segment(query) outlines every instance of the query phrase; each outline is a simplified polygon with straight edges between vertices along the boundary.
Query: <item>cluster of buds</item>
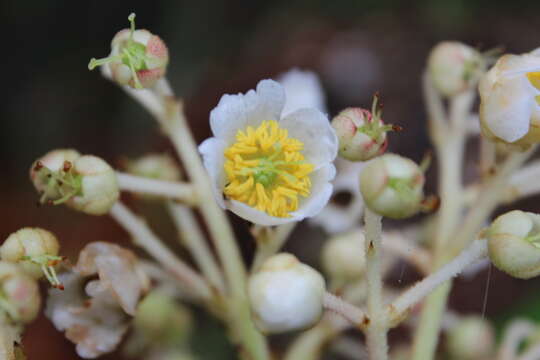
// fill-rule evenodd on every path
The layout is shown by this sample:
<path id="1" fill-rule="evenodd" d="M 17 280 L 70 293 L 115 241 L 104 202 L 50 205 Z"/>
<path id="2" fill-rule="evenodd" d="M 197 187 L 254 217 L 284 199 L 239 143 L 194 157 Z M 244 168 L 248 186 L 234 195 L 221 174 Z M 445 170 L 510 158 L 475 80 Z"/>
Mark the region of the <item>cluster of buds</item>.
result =
<path id="1" fill-rule="evenodd" d="M 376 94 L 373 101 L 371 111 L 360 108 L 348 108 L 342 111 L 332 119 L 332 125 L 339 139 L 339 155 L 344 158 L 351 161 L 366 161 L 371 159 L 384 153 L 388 145 L 387 134 L 388 131 L 398 131 L 402 129 L 398 126 L 394 125 L 385 125 L 381 117 L 382 113 L 377 94 Z"/>
<path id="2" fill-rule="evenodd" d="M 102 215 L 107 213 L 120 196 L 115 171 L 102 159 L 91 155 L 80 155 L 77 151 L 70 149 L 61 149 L 49 152 L 34 163 L 30 170 L 30 177 L 36 189 L 41 195 L 40 202 L 55 205 L 65 203 L 72 208 L 93 215 Z"/>
<path id="3" fill-rule="evenodd" d="M 420 166 L 411 160 L 394 154 L 385 154 L 370 161 L 363 170 L 360 176 L 360 189 L 366 205 L 373 211 L 383 216 L 395 219 L 403 219 L 414 215 L 428 205 L 424 202 L 423 187 L 425 180 L 424 175 L 426 164 Z"/>
<path id="4" fill-rule="evenodd" d="M 260 269 L 249 278 L 248 291 L 250 303 L 256 326 L 264 333 L 277 333 L 295 330 L 304 329 L 316 323 L 321 317 L 323 310 L 323 296 L 325 292 L 325 281 L 319 272 L 307 265 L 302 263 L 293 255 L 286 253 L 280 253 L 270 258 L 262 265 Z"/>
<path id="5" fill-rule="evenodd" d="M 13 323 L 24 324 L 31 322 L 37 317 L 41 302 L 37 281 L 31 277 L 19 266 L 13 263 L 4 261 L 0 261 L 0 312 L 3 312 Z"/>
<path id="6" fill-rule="evenodd" d="M 427 65 L 429 74 L 434 87 L 444 96 L 451 97 L 463 92 L 474 87 L 485 70 L 485 61 L 482 55 L 475 49 L 462 43 L 454 41 L 443 41 L 433 48 L 429 56 Z"/>
<path id="7" fill-rule="evenodd" d="M 18 263 L 26 273 L 36 279 L 40 279 L 44 275 L 54 288 L 64 289 L 56 274 L 55 267 L 64 259 L 58 255 L 59 251 L 59 243 L 55 235 L 48 231 L 40 228 L 23 228 L 10 235 L 0 247 L 0 258 L 4 261 Z"/>
<path id="8" fill-rule="evenodd" d="M 131 13 L 128 18 L 130 22 L 130 29 L 124 29 L 118 32 L 114 37 L 111 43 L 111 52 L 109 56 L 99 60 L 92 58 L 87 68 L 91 70 L 98 66 L 107 65 L 109 70 L 106 72 L 111 74 L 113 80 L 122 85 L 128 85 L 137 89 L 148 88 L 154 86 L 157 81 L 165 75 L 166 69 L 169 59 L 168 50 L 162 39 L 146 30 L 135 30 L 135 14 Z"/>
<path id="9" fill-rule="evenodd" d="M 514 210 L 499 216 L 485 232 L 488 242 L 489 257 L 494 265 L 500 270 L 516 278 L 528 279 L 540 275 L 540 215 L 528 212 Z"/>

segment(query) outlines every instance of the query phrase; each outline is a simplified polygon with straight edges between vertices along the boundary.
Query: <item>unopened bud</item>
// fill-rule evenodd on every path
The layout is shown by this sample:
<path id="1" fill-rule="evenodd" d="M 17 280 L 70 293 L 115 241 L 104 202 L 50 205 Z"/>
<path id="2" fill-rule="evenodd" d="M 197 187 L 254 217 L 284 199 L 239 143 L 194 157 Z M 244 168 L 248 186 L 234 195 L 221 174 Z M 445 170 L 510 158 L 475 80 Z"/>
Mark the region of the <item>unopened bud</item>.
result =
<path id="1" fill-rule="evenodd" d="M 454 41 L 444 41 L 435 46 L 430 53 L 427 64 L 429 73 L 434 86 L 440 93 L 448 97 L 456 95 L 475 86 L 478 80 L 485 69 L 485 62 L 481 54 L 473 48 L 462 43 Z"/>
<path id="2" fill-rule="evenodd" d="M 251 308 L 256 326 L 264 333 L 277 333 L 307 328 L 313 325 L 320 319 L 323 309 L 323 297 L 325 290 L 325 283 L 323 277 L 314 269 L 298 261 L 296 257 L 287 253 L 281 253 L 270 258 L 262 265 L 260 269 L 249 278 L 248 291 Z"/>
<path id="3" fill-rule="evenodd" d="M 156 179 L 170 181 L 177 181 L 181 179 L 181 173 L 178 165 L 174 158 L 168 154 L 165 153 L 161 154 L 148 154 L 134 160 L 130 160 L 127 167 L 128 172 L 138 176 L 141 176 Z"/>
<path id="4" fill-rule="evenodd" d="M 492 224 L 485 233 L 488 239 L 488 244 L 489 256 L 493 264 L 500 270 L 514 277 L 519 278 L 526 279 L 534 277 L 540 274 L 540 215 L 528 212 L 514 210 L 499 216 Z"/>
<path id="5" fill-rule="evenodd" d="M 61 284 L 57 277 L 55 270 L 55 266 L 63 259 L 58 256 L 59 248 L 59 243 L 55 235 L 48 231 L 40 228 L 23 228 L 10 235 L 0 247 L 0 256 L 3 261 L 15 262 L 20 264 L 24 271 L 36 279 L 40 278 L 44 275 L 54 287 L 61 287 Z"/>
<path id="6" fill-rule="evenodd" d="M 364 246 L 365 238 L 362 229 L 339 235 L 332 238 L 326 242 L 322 250 L 322 264 L 325 271 L 335 280 L 339 282 L 353 280 L 360 278 L 365 273 L 365 255 Z"/>
<path id="7" fill-rule="evenodd" d="M 35 319 L 39 311 L 41 300 L 38 286 L 36 280 L 27 275 L 20 267 L 12 263 L 0 261 L 0 311 L 4 311 L 15 322 L 28 323 Z"/>
<path id="8" fill-rule="evenodd" d="M 367 206 L 373 211 L 383 216 L 395 219 L 400 219 L 409 217 L 419 212 L 422 207 L 423 195 L 424 175 L 422 170 L 416 163 L 409 159 L 393 154 L 385 154 L 369 162 L 363 170 L 360 176 L 360 190 Z"/>
<path id="9" fill-rule="evenodd" d="M 367 161 L 381 154 L 386 150 L 388 143 L 386 132 L 398 129 L 398 127 L 391 125 L 385 125 L 381 117 L 381 112 L 377 104 L 379 98 L 375 95 L 371 111 L 360 108 L 348 108 L 340 112 L 332 121 L 332 125 L 336 132 L 339 142 L 339 155 L 347 160 L 356 161 Z"/>
<path id="10" fill-rule="evenodd" d="M 135 30 L 135 14 L 131 14 L 128 18 L 131 25 L 130 29 L 126 29 L 122 30 L 115 35 L 111 43 L 111 52 L 108 57 L 98 60 L 94 58 L 90 61 L 88 68 L 92 71 L 95 67 L 104 65 L 108 66 L 113 80 L 122 85 L 127 85 L 139 89 L 152 87 L 157 81 L 165 75 L 166 69 L 169 59 L 168 50 L 162 39 L 146 30 Z"/>
<path id="11" fill-rule="evenodd" d="M 495 341 L 494 329 L 488 321 L 481 317 L 477 316 L 470 316 L 462 319 L 452 328 L 448 331 L 447 346 L 451 359 L 460 360 L 490 359 L 494 349 Z"/>

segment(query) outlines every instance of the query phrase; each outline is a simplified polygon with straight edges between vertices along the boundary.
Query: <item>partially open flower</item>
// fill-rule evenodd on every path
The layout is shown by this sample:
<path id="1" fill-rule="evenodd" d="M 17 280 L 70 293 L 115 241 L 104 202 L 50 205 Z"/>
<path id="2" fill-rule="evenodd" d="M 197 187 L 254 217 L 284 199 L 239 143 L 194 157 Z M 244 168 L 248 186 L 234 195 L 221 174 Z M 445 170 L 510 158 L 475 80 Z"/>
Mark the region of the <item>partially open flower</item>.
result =
<path id="1" fill-rule="evenodd" d="M 270 258 L 262 265 L 260 269 L 249 278 L 248 291 L 251 307 L 256 326 L 264 333 L 277 333 L 301 329 L 311 326 L 319 320 L 323 311 L 323 297 L 325 290 L 325 283 L 323 277 L 314 269 L 302 263 L 293 255 L 285 253 L 281 253 Z"/>
<path id="2" fill-rule="evenodd" d="M 493 264 L 500 270 L 514 277 L 526 279 L 540 275 L 540 215 L 528 212 L 514 210 L 499 216 L 492 224 L 485 233 L 488 239 L 488 244 L 489 256 Z"/>
<path id="3" fill-rule="evenodd" d="M 38 286 L 36 280 L 26 274 L 18 265 L 0 260 L 0 311 L 4 311 L 13 323 L 28 323 L 34 320 L 38 313 L 41 303 L 41 299 Z"/>
<path id="4" fill-rule="evenodd" d="M 364 245 L 365 239 L 363 230 L 357 230 L 333 237 L 326 242 L 322 250 L 322 264 L 324 269 L 332 278 L 339 282 L 344 282 L 358 279 L 365 273 L 365 256 Z"/>
<path id="5" fill-rule="evenodd" d="M 100 242 L 95 242 L 87 245 L 81 252 L 77 264 L 71 271 L 59 275 L 60 279 L 64 284 L 66 290 L 61 292 L 51 289 L 47 303 L 46 314 L 58 330 L 64 331 L 67 338 L 77 344 L 77 353 L 84 358 L 94 358 L 114 350 L 119 344 L 131 321 L 130 315 L 135 315 L 137 304 L 149 285 L 148 279 L 138 266 L 137 260 L 133 253 L 116 245 Z"/>
<path id="6" fill-rule="evenodd" d="M 80 156 L 75 150 L 56 150 L 47 154 L 33 164 L 29 174 L 36 188 L 41 194 L 40 203 L 50 203 L 55 205 L 65 203 L 72 208 L 93 215 L 102 215 L 107 213 L 120 196 L 115 171 L 101 158 L 89 155 Z"/>
<path id="7" fill-rule="evenodd" d="M 282 114 L 285 116 L 299 109 L 306 108 L 314 108 L 319 110 L 324 113 L 326 112 L 325 97 L 321 84 L 318 77 L 315 73 L 294 68 L 278 76 L 276 80 L 284 87 L 286 99 Z"/>
<path id="8" fill-rule="evenodd" d="M 427 65 L 430 76 L 434 86 L 440 93 L 446 96 L 454 96 L 462 92 L 475 86 L 485 68 L 485 62 L 481 54 L 475 49 L 467 45 L 456 41 L 445 41 L 436 45 L 432 50 L 429 56 Z"/>
<path id="9" fill-rule="evenodd" d="M 24 270 L 34 278 L 38 279 L 45 275 L 51 284 L 56 287 L 61 287 L 54 268 L 62 259 L 58 254 L 59 250 L 59 244 L 55 235 L 48 231 L 40 228 L 23 228 L 10 235 L 0 247 L 0 258 L 5 261 L 14 262 L 19 263 Z"/>
<path id="10" fill-rule="evenodd" d="M 540 142 L 540 54 L 534 52 L 521 55 L 505 55 L 498 60 L 494 67 L 489 70 L 482 78 L 479 85 L 480 102 L 480 120 L 483 134 L 492 140 L 516 145 L 522 148 L 526 148 L 532 144 Z"/>
<path id="11" fill-rule="evenodd" d="M 146 30 L 135 30 L 135 14 L 132 13 L 128 18 L 131 24 L 131 28 L 122 30 L 115 35 L 111 43 L 111 54 L 106 58 L 97 60 L 93 57 L 88 66 L 91 71 L 96 67 L 104 65 L 108 66 L 111 76 L 117 83 L 139 89 L 152 87 L 157 81 L 165 75 L 166 69 L 169 59 L 168 50 L 162 39 Z"/>
<path id="12" fill-rule="evenodd" d="M 348 108 L 340 112 L 332 121 L 332 126 L 336 131 L 339 141 L 339 155 L 344 158 L 351 161 L 367 161 L 385 152 L 388 144 L 386 132 L 399 129 L 400 128 L 392 125 L 385 125 L 381 117 L 381 111 L 378 107 L 378 96 L 375 95 L 371 111 L 360 108 Z"/>
<path id="13" fill-rule="evenodd" d="M 424 175 L 422 170 L 416 163 L 409 159 L 393 154 L 386 154 L 370 161 L 363 170 L 360 176 L 360 190 L 364 198 L 366 205 L 373 211 L 384 216 L 395 219 L 400 219 L 409 217 L 420 211 L 422 206 L 423 196 Z"/>
<path id="14" fill-rule="evenodd" d="M 332 163 L 337 153 L 337 138 L 326 117 L 317 109 L 300 109 L 282 118 L 281 115 L 285 99 L 283 88 L 276 81 L 264 80 L 258 83 L 256 92 L 252 90 L 243 95 L 224 95 L 210 116 L 211 127 L 214 137 L 203 142 L 199 148 L 204 158 L 204 163 L 211 179 L 216 199 L 221 206 L 254 223 L 262 225 L 278 225 L 316 215 L 327 204 L 332 192 L 330 181 L 335 176 L 335 169 Z"/>
<path id="15" fill-rule="evenodd" d="M 469 360 L 488 359 L 493 358 L 493 354 L 495 343 L 495 335 L 494 330 L 490 323 L 484 318 L 477 316 L 469 316 L 459 320 L 455 326 L 451 328 L 448 334 L 447 346 L 451 359 L 460 360 Z"/>

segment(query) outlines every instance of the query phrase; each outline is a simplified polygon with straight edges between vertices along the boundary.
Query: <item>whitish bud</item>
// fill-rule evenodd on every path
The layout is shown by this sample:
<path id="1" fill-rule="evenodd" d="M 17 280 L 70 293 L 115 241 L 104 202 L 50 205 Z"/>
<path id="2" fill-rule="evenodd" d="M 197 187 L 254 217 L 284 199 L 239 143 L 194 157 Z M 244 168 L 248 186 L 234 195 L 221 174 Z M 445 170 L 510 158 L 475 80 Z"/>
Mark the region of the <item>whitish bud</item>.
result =
<path id="1" fill-rule="evenodd" d="M 386 132 L 400 129 L 399 127 L 391 125 L 385 125 L 381 117 L 381 111 L 377 104 L 379 96 L 375 95 L 371 111 L 360 108 L 348 108 L 342 111 L 332 119 L 332 125 L 336 132 L 339 142 L 339 155 L 347 160 L 356 161 L 366 161 L 385 152 L 388 144 Z"/>
<path id="2" fill-rule="evenodd" d="M 453 327 L 449 331 L 447 335 L 447 348 L 452 360 L 467 360 L 490 359 L 495 346 L 495 337 L 494 330 L 488 321 L 479 316 L 470 316 L 462 319 Z"/>
<path id="3" fill-rule="evenodd" d="M 314 269 L 298 261 L 296 257 L 287 253 L 282 253 L 273 256 L 266 261 L 257 272 L 250 276 L 248 286 L 248 294 L 255 323 L 260 330 L 265 333 L 278 333 L 306 328 L 316 323 L 322 314 L 323 308 L 323 297 L 325 290 L 325 283 L 323 277 Z"/>
<path id="4" fill-rule="evenodd" d="M 326 242 L 322 250 L 322 264 L 324 269 L 332 278 L 339 282 L 344 282 L 360 278 L 364 274 L 365 268 L 365 255 L 364 246 L 365 238 L 362 229 L 339 235 L 332 238 Z"/>
<path id="5" fill-rule="evenodd" d="M 30 178 L 34 186 L 39 193 L 42 194 L 42 202 L 46 199 L 57 199 L 61 198 L 66 186 L 63 189 L 58 183 L 58 179 L 53 175 L 63 173 L 66 166 L 71 167 L 71 164 L 82 155 L 74 149 L 58 149 L 49 152 L 34 162 L 30 169 Z"/>
<path id="6" fill-rule="evenodd" d="M 127 165 L 128 172 L 133 174 L 139 176 L 169 181 L 177 181 L 181 179 L 181 172 L 176 161 L 175 161 L 173 157 L 165 153 L 163 154 L 148 154 L 134 160 L 130 160 Z"/>
<path id="7" fill-rule="evenodd" d="M 462 43 L 454 41 L 444 41 L 435 46 L 430 53 L 427 64 L 429 73 L 434 86 L 440 93 L 448 97 L 456 95 L 475 86 L 479 78 L 485 69 L 485 62 L 481 54 L 473 48 Z"/>
<path id="8" fill-rule="evenodd" d="M 36 280 L 27 275 L 20 267 L 12 263 L 0 261 L 0 311 L 5 311 L 10 318 L 15 322 L 28 323 L 35 319 L 39 310 L 41 301 L 38 286 Z"/>
<path id="9" fill-rule="evenodd" d="M 422 209 L 424 177 L 423 170 L 416 163 L 409 159 L 393 154 L 385 154 L 370 161 L 363 170 L 360 176 L 360 190 L 367 206 L 373 211 L 379 214 L 390 218 L 399 219 L 410 217 Z"/>
<path id="10" fill-rule="evenodd" d="M 97 60 L 93 57 L 87 67 L 92 71 L 95 67 L 104 65 L 107 66 L 114 81 L 122 85 L 127 85 L 139 89 L 152 87 L 157 81 L 165 75 L 166 69 L 169 59 L 168 50 L 162 39 L 146 30 L 135 30 L 135 14 L 131 14 L 128 18 L 131 25 L 130 29 L 126 29 L 122 30 L 115 35 L 111 43 L 111 54 L 106 58 Z"/>
<path id="11" fill-rule="evenodd" d="M 534 277 L 540 274 L 540 215 L 528 212 L 514 210 L 500 216 L 496 219 L 485 233 L 488 239 L 488 244 L 489 256 L 493 264 L 500 270 L 505 272 L 514 277 L 519 278 L 526 279 Z"/>
<path id="12" fill-rule="evenodd" d="M 3 261 L 15 262 L 20 264 L 24 271 L 36 279 L 40 278 L 44 275 L 54 287 L 63 288 L 58 279 L 54 267 L 63 259 L 58 255 L 59 249 L 59 243 L 55 235 L 48 231 L 40 228 L 23 228 L 10 235 L 0 247 L 0 256 Z"/>

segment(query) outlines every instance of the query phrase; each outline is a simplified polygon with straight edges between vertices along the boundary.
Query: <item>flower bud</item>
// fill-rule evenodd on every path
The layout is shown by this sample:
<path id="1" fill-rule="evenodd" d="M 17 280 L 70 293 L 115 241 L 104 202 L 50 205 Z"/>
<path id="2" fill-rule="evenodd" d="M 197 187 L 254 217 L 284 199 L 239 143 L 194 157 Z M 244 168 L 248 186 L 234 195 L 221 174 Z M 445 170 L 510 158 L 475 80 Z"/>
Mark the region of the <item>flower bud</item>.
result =
<path id="1" fill-rule="evenodd" d="M 421 209 L 423 198 L 424 175 L 422 169 L 415 163 L 411 160 L 394 154 L 385 154 L 369 162 L 360 175 L 360 190 L 367 206 L 373 211 L 384 216 L 395 219 L 400 219 L 409 217 L 415 214 Z"/>
<path id="2" fill-rule="evenodd" d="M 365 238 L 362 230 L 358 230 L 336 236 L 326 242 L 322 250 L 322 264 L 325 272 L 332 276 L 333 279 L 344 282 L 360 278 L 364 274 L 365 268 L 365 255 L 364 246 Z"/>
<path id="3" fill-rule="evenodd" d="M 314 269 L 298 261 L 296 257 L 287 253 L 282 253 L 273 256 L 266 261 L 256 273 L 249 278 L 248 293 L 255 324 L 263 333 L 277 333 L 306 328 L 316 323 L 322 315 L 323 307 L 323 297 L 325 290 L 325 283 L 323 277 Z"/>
<path id="4" fill-rule="evenodd" d="M 503 271 L 512 276 L 518 278 L 526 279 L 534 277 L 540 274 L 540 215 L 528 212 L 514 210 L 499 216 L 486 231 L 486 235 L 488 239 L 488 246 L 489 256 L 492 262 L 499 270 Z"/>
<path id="5" fill-rule="evenodd" d="M 377 107 L 378 98 L 375 94 L 371 112 L 361 108 L 348 108 L 340 112 L 332 121 L 332 125 L 336 132 L 339 142 L 339 155 L 347 160 L 356 161 L 367 161 L 383 153 L 386 149 L 388 144 L 386 132 L 393 130 L 397 130 L 398 127 L 384 124 L 381 118 L 381 111 Z"/>
<path id="6" fill-rule="evenodd" d="M 181 179 L 181 173 L 177 163 L 169 154 L 164 153 L 162 154 L 148 154 L 134 160 L 129 161 L 127 168 L 128 172 L 138 176 L 141 176 L 156 179 L 170 181 L 177 181 Z"/>
<path id="7" fill-rule="evenodd" d="M 456 41 L 444 41 L 435 46 L 432 50 L 429 56 L 427 65 L 429 74 L 435 88 L 442 94 L 449 97 L 454 96 L 474 86 L 485 69 L 485 62 L 480 53 L 471 47 Z"/>
<path id="8" fill-rule="evenodd" d="M 468 316 L 461 320 L 453 327 L 449 331 L 447 335 L 447 348 L 452 360 L 468 360 L 487 359 L 491 358 L 495 343 L 495 337 L 494 330 L 489 322 L 481 317 L 477 316 Z"/>
<path id="9" fill-rule="evenodd" d="M 34 279 L 24 273 L 24 271 L 15 264 L 3 261 L 0 261 L 0 310 L 4 310 L 14 322 L 28 323 L 35 319 L 39 311 L 41 300 L 37 283 Z"/>
<path id="10" fill-rule="evenodd" d="M 10 235 L 0 247 L 0 258 L 4 261 L 15 262 L 20 264 L 22 269 L 34 278 L 38 279 L 45 275 L 52 285 L 56 287 L 62 287 L 56 275 L 54 267 L 62 258 L 58 256 L 59 248 L 59 243 L 55 235 L 48 231 L 40 228 L 23 228 Z"/>
<path id="11" fill-rule="evenodd" d="M 107 65 L 113 80 L 122 85 L 127 85 L 139 89 L 152 87 L 161 78 L 165 75 L 166 69 L 169 59 L 168 50 L 162 39 L 146 30 L 135 30 L 135 14 L 132 13 L 128 18 L 131 24 L 131 28 L 122 30 L 115 35 L 111 43 L 111 52 L 109 57 L 97 60 L 93 57 L 88 66 L 91 71 L 98 66 Z"/>

